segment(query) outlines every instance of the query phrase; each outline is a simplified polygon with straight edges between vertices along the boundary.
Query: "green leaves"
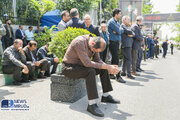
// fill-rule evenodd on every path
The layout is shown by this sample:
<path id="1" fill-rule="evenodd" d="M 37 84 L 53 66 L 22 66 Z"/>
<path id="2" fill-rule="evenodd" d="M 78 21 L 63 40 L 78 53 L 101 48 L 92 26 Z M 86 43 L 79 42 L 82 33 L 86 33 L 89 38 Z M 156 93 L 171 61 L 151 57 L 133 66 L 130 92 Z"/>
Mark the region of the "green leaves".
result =
<path id="1" fill-rule="evenodd" d="M 57 33 L 58 34 L 55 34 L 51 42 L 50 43 L 49 48 L 50 52 L 54 54 L 59 58 L 60 62 L 62 62 L 63 58 L 68 47 L 72 40 L 77 37 L 82 35 L 91 34 L 90 32 L 84 29 L 78 28 L 72 28 L 70 27 L 66 29 Z M 94 34 L 93 36 L 95 36 Z"/>

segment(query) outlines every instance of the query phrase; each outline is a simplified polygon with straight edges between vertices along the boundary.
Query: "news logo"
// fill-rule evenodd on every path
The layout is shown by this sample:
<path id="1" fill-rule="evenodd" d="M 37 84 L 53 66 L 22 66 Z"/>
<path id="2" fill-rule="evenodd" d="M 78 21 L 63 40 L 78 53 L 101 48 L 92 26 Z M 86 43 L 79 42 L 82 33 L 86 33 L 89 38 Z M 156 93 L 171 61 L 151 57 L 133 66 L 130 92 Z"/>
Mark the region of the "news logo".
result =
<path id="1" fill-rule="evenodd" d="M 10 100 L 4 99 L 6 100 L 2 100 L 1 103 L 1 110 L 29 110 L 29 106 L 27 105 L 27 101 L 23 99 L 21 100 L 22 99 Z"/>

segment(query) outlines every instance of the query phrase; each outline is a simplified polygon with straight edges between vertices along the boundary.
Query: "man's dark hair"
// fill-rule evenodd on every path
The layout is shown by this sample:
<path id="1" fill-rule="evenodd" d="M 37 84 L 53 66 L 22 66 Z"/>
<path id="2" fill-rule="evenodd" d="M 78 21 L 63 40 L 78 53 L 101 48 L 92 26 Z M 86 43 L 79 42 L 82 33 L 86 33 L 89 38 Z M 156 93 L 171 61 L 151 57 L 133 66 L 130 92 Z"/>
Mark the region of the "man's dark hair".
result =
<path id="1" fill-rule="evenodd" d="M 22 25 L 19 25 L 20 28 Z"/>
<path id="2" fill-rule="evenodd" d="M 104 23 L 106 24 L 106 20 L 103 20 L 101 23 L 101 24 Z"/>
<path id="3" fill-rule="evenodd" d="M 66 15 L 66 13 L 68 13 L 67 9 L 66 11 L 65 9 L 63 12 L 62 10 L 61 17 L 62 18 L 64 18 L 62 17 Z"/>
<path id="4" fill-rule="evenodd" d="M 7 19 L 6 18 L 5 23 L 7 23 L 7 21 L 11 20 L 9 19 Z"/>
<path id="5" fill-rule="evenodd" d="M 101 46 L 102 42 L 101 38 L 102 40 L 102 37 L 93 37 L 93 40 L 95 43 L 93 47 L 93 48 L 98 49 L 102 49 L 104 50 L 106 46 L 105 44 L 103 47 L 103 48 Z"/>
<path id="6" fill-rule="evenodd" d="M 31 26 L 28 27 L 29 29 L 34 27 Z"/>
<path id="7" fill-rule="evenodd" d="M 115 15 L 120 13 L 122 11 L 118 8 L 114 8 L 116 9 L 113 9 L 113 17 L 115 17 Z"/>
<path id="8" fill-rule="evenodd" d="M 72 8 L 70 11 L 70 16 L 73 17 L 77 16 L 78 15 L 78 11 L 77 8 Z"/>

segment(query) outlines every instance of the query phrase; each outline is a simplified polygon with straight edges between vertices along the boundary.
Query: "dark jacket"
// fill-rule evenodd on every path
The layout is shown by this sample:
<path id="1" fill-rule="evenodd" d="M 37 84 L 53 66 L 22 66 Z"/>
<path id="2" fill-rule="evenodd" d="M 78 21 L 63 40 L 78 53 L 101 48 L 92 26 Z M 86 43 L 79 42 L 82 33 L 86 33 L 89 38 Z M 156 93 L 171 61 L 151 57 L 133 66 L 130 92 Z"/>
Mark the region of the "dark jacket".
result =
<path id="1" fill-rule="evenodd" d="M 27 61 L 31 61 L 32 63 L 32 58 L 29 48 L 27 46 L 23 48 L 24 54 L 25 52 L 26 59 Z M 32 51 L 33 54 L 36 61 L 38 60 L 36 54 L 37 53 L 35 49 L 34 51 Z"/>
<path id="2" fill-rule="evenodd" d="M 123 32 L 121 36 L 122 40 L 121 48 L 130 47 L 132 47 L 133 43 L 133 38 L 128 36 L 128 35 L 132 35 L 135 36 L 134 32 L 131 30 L 131 28 L 124 24 L 121 25 L 121 26 L 124 30 L 124 34 Z"/>
<path id="3" fill-rule="evenodd" d="M 67 23 L 67 27 L 71 27 L 75 28 L 73 27 L 80 28 L 84 28 L 85 30 L 85 25 L 83 21 L 82 21 L 78 18 L 73 18 L 68 22 Z"/>
<path id="4" fill-rule="evenodd" d="M 103 33 L 101 29 L 99 32 L 100 36 L 104 39 L 107 45 L 109 44 L 109 34 L 106 30 L 106 33 Z M 106 38 L 105 39 L 105 37 L 106 37 Z"/>
<path id="5" fill-rule="evenodd" d="M 4 27 L 6 30 L 6 35 L 4 37 L 5 40 L 8 39 L 6 40 L 10 39 L 10 35 L 7 25 L 4 26 Z M 14 36 L 13 29 L 10 25 L 10 29 L 12 36 L 13 40 L 14 38 Z"/>
<path id="6" fill-rule="evenodd" d="M 137 50 L 138 49 L 139 49 L 141 45 L 140 44 L 143 40 L 143 36 L 140 29 L 139 25 L 136 23 L 134 24 L 133 24 L 131 28 L 132 30 L 135 34 L 135 36 L 133 38 L 134 42 L 133 40 L 133 44 L 132 48 Z"/>
<path id="7" fill-rule="evenodd" d="M 23 36 L 20 30 L 21 29 L 17 29 L 15 33 L 16 37 L 16 39 L 23 39 Z"/>
<path id="8" fill-rule="evenodd" d="M 168 50 L 168 43 L 167 42 L 163 42 L 162 46 L 163 50 Z"/>
<path id="9" fill-rule="evenodd" d="M 94 25 L 91 24 L 88 29 L 88 26 L 87 28 L 85 24 L 85 29 L 86 29 L 91 33 L 95 34 L 96 36 L 100 36 L 99 29 L 99 28 L 94 26 Z"/>
<path id="10" fill-rule="evenodd" d="M 42 47 L 38 49 L 37 56 L 39 60 L 43 59 L 47 59 L 45 60 L 51 61 L 51 63 L 54 62 L 54 58 L 58 57 L 57 56 L 53 54 L 48 54 L 48 52 L 45 46 L 42 46 Z"/>

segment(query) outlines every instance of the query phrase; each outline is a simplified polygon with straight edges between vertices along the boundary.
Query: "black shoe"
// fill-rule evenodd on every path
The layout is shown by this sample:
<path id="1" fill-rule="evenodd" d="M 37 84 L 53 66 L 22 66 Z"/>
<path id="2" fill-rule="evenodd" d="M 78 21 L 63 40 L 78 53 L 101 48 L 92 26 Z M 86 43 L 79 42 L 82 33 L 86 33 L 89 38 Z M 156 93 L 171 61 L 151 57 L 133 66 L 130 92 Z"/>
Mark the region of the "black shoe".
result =
<path id="1" fill-rule="evenodd" d="M 139 68 L 141 71 L 145 71 L 143 69 Z"/>
<path id="2" fill-rule="evenodd" d="M 141 72 L 141 71 L 138 67 L 136 70 L 137 72 Z"/>
<path id="3" fill-rule="evenodd" d="M 126 76 L 126 74 L 127 73 L 123 72 L 122 71 L 121 76 Z"/>
<path id="4" fill-rule="evenodd" d="M 32 77 L 28 78 L 32 81 L 36 81 L 38 79 L 34 77 Z"/>
<path id="5" fill-rule="evenodd" d="M 116 77 L 114 75 L 110 74 L 110 79 L 116 79 Z"/>
<path id="6" fill-rule="evenodd" d="M 98 104 L 94 104 L 92 105 L 88 105 L 87 110 L 87 111 L 96 116 L 100 117 L 104 117 L 104 113 L 101 111 L 97 105 Z"/>
<path id="7" fill-rule="evenodd" d="M 110 95 L 106 97 L 102 96 L 101 102 L 110 103 L 119 104 L 121 102 L 118 100 L 116 100 Z"/>
<path id="8" fill-rule="evenodd" d="M 127 78 L 131 79 L 135 79 L 136 78 L 131 75 L 128 75 Z"/>
<path id="9" fill-rule="evenodd" d="M 45 74 L 46 77 L 50 77 L 52 75 L 48 74 Z"/>
<path id="10" fill-rule="evenodd" d="M 123 80 L 121 76 L 117 77 L 116 81 L 121 83 L 125 83 L 127 82 Z"/>
<path id="11" fill-rule="evenodd" d="M 47 77 L 45 76 L 40 72 L 38 76 L 38 78 L 42 78 L 43 79 Z"/>
<path id="12" fill-rule="evenodd" d="M 16 86 L 22 85 L 20 82 L 15 81 L 14 80 L 13 85 L 18 85 Z"/>
<path id="13" fill-rule="evenodd" d="M 31 81 L 29 80 L 23 80 L 20 82 L 25 83 L 27 83 Z"/>

